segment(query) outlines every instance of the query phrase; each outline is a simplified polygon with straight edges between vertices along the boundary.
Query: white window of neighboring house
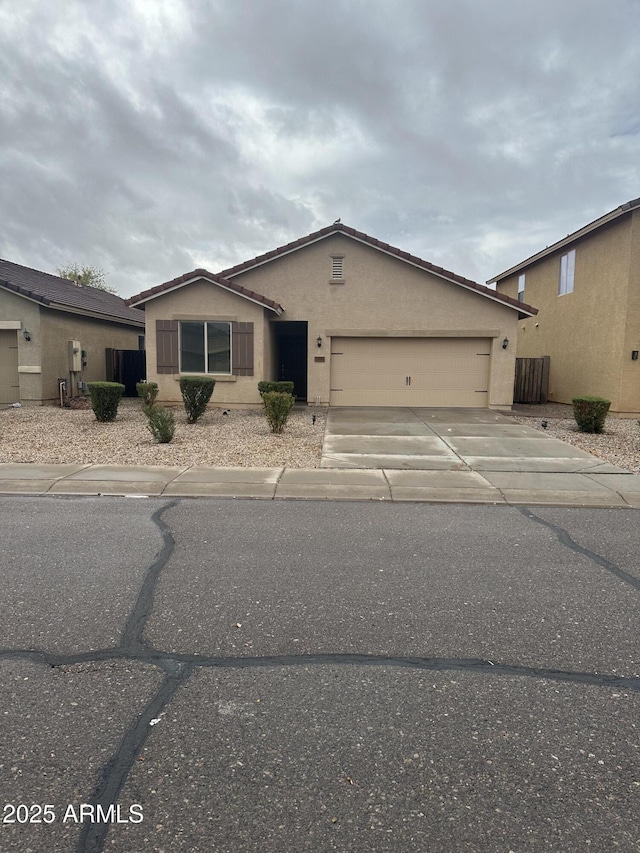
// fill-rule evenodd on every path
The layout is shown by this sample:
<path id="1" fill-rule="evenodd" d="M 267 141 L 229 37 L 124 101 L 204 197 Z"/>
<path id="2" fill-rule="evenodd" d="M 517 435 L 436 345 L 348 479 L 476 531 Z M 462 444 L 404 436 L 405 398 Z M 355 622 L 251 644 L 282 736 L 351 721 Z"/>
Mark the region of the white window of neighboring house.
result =
<path id="1" fill-rule="evenodd" d="M 575 250 L 572 250 L 566 254 L 561 256 L 560 261 L 559 295 L 567 294 L 572 292 L 574 288 L 575 256 Z"/>
<path id="2" fill-rule="evenodd" d="M 231 374 L 231 324 L 227 322 L 204 322 L 180 321 L 180 373 L 214 373 Z"/>
<path id="3" fill-rule="evenodd" d="M 525 283 L 525 274 L 520 274 L 518 281 L 518 301 L 524 301 Z"/>
<path id="4" fill-rule="evenodd" d="M 334 280 L 338 280 L 338 281 L 343 279 L 343 266 L 344 256 L 331 256 L 331 279 Z"/>

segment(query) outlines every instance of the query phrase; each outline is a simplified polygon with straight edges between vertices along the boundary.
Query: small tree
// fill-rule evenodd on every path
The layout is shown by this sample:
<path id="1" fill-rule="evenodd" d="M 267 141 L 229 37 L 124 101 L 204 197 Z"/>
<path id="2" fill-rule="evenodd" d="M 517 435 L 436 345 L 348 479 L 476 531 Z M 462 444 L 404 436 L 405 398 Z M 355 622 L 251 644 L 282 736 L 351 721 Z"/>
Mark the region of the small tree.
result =
<path id="1" fill-rule="evenodd" d="M 102 270 L 91 266 L 85 265 L 80 266 L 76 263 L 69 262 L 65 266 L 57 268 L 56 273 L 62 278 L 70 280 L 79 287 L 93 287 L 115 295 L 117 295 L 117 291 L 106 284 L 106 273 Z"/>

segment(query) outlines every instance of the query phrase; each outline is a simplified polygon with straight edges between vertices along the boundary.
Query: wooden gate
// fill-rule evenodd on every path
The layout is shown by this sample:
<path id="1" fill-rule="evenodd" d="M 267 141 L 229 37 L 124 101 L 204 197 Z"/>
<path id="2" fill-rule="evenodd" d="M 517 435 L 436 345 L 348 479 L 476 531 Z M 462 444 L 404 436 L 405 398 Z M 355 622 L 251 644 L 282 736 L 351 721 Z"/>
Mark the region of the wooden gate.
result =
<path id="1" fill-rule="evenodd" d="M 534 358 L 516 358 L 514 393 L 514 403 L 528 404 L 532 403 L 543 404 L 547 403 L 548 395 L 550 356 Z"/>

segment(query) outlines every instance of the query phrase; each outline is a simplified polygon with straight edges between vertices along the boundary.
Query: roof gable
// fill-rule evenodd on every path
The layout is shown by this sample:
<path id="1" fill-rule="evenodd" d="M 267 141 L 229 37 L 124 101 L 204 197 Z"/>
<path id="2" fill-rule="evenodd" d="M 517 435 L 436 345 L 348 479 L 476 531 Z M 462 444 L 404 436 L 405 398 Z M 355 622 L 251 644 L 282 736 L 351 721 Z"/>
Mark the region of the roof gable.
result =
<path id="1" fill-rule="evenodd" d="M 228 279 L 299 250 L 311 244 L 339 233 L 416 267 L 427 271 L 450 283 L 475 292 L 492 300 L 529 315 L 537 314 L 537 309 L 485 286 L 456 274 L 379 240 L 339 222 L 329 226 L 257 257 L 222 271 L 221 274 Z"/>
<path id="2" fill-rule="evenodd" d="M 227 289 L 238 293 L 280 313 L 285 309 L 271 300 L 252 291 L 248 291 L 231 280 L 236 276 L 283 257 L 336 234 L 342 235 L 371 247 L 381 252 L 434 275 L 454 286 L 458 286 L 529 316 L 537 314 L 537 309 L 476 282 L 465 278 L 361 232 L 340 222 L 336 223 L 242 263 L 224 270 L 216 275 L 202 269 L 198 269 L 132 297 L 127 300 L 128 305 L 140 304 L 189 283 L 199 277 L 204 277 Z"/>
<path id="3" fill-rule="evenodd" d="M 533 255 L 489 280 L 491 282 L 498 282 L 525 269 L 534 263 L 555 252 L 570 245 L 570 244 L 626 214 L 636 209 L 640 209 L 640 197 L 622 205 L 565 237 Z"/>
<path id="4" fill-rule="evenodd" d="M 154 287 L 126 300 L 128 305 L 141 304 L 159 296 L 183 287 L 197 280 L 205 280 L 211 283 L 258 304 L 272 311 L 278 315 L 282 314 L 284 310 L 278 303 L 258 293 L 226 279 L 220 275 L 214 274 L 201 267 L 160 285 Z"/>
<path id="5" fill-rule="evenodd" d="M 137 309 L 129 307 L 121 297 L 98 288 L 87 286 L 79 286 L 67 279 L 19 265 L 0 258 L 0 287 L 52 309 L 63 310 L 144 327 L 144 313 Z"/>

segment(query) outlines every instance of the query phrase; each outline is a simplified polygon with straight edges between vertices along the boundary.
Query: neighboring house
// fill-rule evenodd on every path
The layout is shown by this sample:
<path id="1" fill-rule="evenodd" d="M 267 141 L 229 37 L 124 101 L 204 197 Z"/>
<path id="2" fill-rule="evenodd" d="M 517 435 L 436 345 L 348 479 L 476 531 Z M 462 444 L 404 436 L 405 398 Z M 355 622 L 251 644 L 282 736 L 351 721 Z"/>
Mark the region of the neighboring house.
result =
<path id="1" fill-rule="evenodd" d="M 147 380 L 159 383 L 161 401 L 180 401 L 179 375 L 207 373 L 215 378 L 214 404 L 255 406 L 260 403 L 256 384 L 263 379 L 292 379 L 297 397 L 312 404 L 354 406 L 420 406 L 511 407 L 513 393 L 515 342 L 519 313 L 530 317 L 535 309 L 363 234 L 341 223 L 337 223 L 216 275 L 200 268 L 128 299 L 128 303 L 146 309 Z"/>
<path id="2" fill-rule="evenodd" d="M 120 297 L 92 287 L 80 286 L 71 281 L 0 259 L 0 403 L 40 404 L 59 398 L 59 379 L 70 380 L 69 349 L 68 340 L 80 342 L 78 371 L 73 377 L 75 381 L 105 380 L 106 376 L 106 348 L 137 350 L 144 334 L 144 312 L 128 307 Z"/>
<path id="3" fill-rule="evenodd" d="M 519 357 L 550 356 L 549 401 L 568 403 L 577 395 L 601 396 L 611 400 L 611 412 L 621 416 L 637 416 L 640 411 L 640 223 L 640 198 L 621 206 L 495 277 L 498 293 L 532 302 L 539 308 L 539 314 L 535 319 L 525 318 L 519 324 L 517 353 Z"/>

